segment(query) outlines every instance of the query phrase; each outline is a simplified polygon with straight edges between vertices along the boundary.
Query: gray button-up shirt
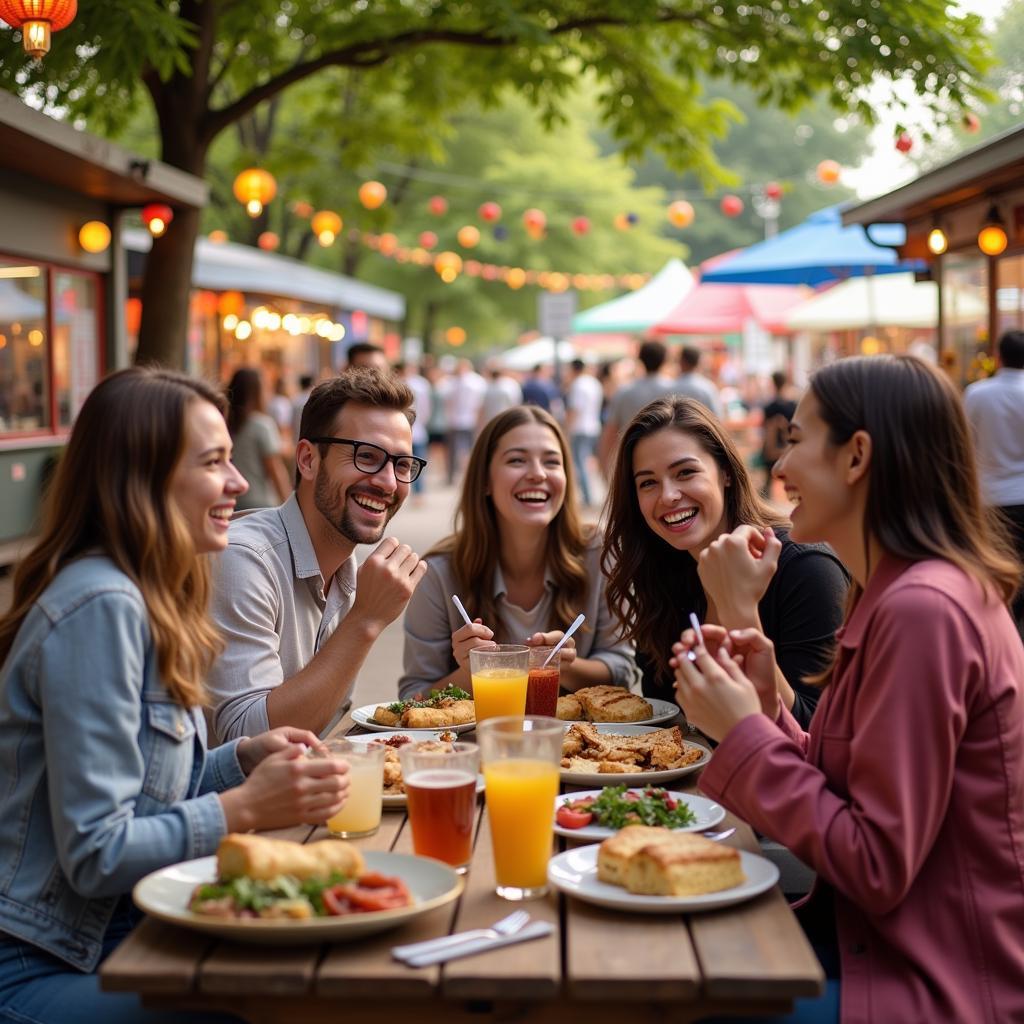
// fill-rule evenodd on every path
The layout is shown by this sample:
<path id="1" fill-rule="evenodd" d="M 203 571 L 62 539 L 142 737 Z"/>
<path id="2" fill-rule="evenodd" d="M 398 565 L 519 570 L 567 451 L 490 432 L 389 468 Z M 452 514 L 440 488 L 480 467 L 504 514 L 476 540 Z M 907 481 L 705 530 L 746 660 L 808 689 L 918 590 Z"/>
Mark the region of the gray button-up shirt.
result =
<path id="1" fill-rule="evenodd" d="M 206 680 L 212 708 L 212 733 L 219 741 L 256 734 L 269 728 L 266 697 L 277 686 L 305 668 L 351 608 L 355 598 L 356 562 L 354 555 L 340 566 L 327 589 L 299 506 L 294 492 L 280 507 L 259 510 L 230 523 L 228 548 L 214 560 L 214 585 L 211 612 L 226 644 Z"/>
<path id="2" fill-rule="evenodd" d="M 458 589 L 448 555 L 428 558 L 430 568 L 414 592 L 405 613 L 404 673 L 399 681 L 399 696 L 404 699 L 414 693 L 427 690 L 458 667 L 452 652 L 451 634 L 465 624 L 450 598 Z M 585 624 L 574 636 L 578 656 L 601 661 L 608 665 L 611 675 L 610 683 L 628 688 L 639 681 L 633 646 L 621 638 L 618 626 L 608 608 L 604 591 L 604 578 L 600 570 L 600 539 L 595 537 L 585 550 L 585 569 L 589 584 L 582 610 L 587 616 Z M 509 602 L 500 568 L 495 569 L 493 593 L 497 600 L 498 623 L 487 623 L 494 630 L 497 642 L 520 643 L 535 632 L 547 631 L 556 582 L 546 574 L 544 595 L 534 608 L 525 610 Z M 476 615 L 475 609 L 468 608 L 470 615 Z"/>

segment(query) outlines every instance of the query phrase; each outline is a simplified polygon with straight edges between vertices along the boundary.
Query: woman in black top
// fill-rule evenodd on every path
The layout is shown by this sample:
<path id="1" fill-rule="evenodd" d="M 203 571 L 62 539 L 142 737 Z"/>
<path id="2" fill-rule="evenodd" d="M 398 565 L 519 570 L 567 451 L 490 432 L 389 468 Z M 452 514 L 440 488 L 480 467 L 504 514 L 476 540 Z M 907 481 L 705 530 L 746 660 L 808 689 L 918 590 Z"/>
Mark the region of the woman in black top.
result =
<path id="1" fill-rule="evenodd" d="M 619 446 L 609 492 L 609 513 L 602 562 L 608 581 L 607 594 L 628 639 L 635 641 L 645 695 L 674 700 L 670 659 L 672 645 L 689 623 L 689 615 L 733 629 L 757 627 L 774 642 L 779 670 L 777 682 L 781 698 L 802 726 L 809 722 L 821 691 L 804 680 L 828 667 L 848 584 L 845 570 L 827 547 L 790 542 L 786 521 L 757 495 L 738 450 L 720 422 L 699 402 L 674 395 L 648 404 L 629 424 Z"/>

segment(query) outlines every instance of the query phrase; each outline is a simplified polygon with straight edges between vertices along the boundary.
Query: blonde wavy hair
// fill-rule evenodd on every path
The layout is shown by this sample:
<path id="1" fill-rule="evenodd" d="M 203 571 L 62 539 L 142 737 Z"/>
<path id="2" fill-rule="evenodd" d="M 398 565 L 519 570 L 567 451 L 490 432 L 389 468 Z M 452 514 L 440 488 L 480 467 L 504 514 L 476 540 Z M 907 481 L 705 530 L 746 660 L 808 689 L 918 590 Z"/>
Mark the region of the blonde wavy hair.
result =
<path id="1" fill-rule="evenodd" d="M 447 554 L 463 598 L 476 615 L 493 628 L 497 627 L 497 609 L 493 594 L 493 581 L 500 550 L 499 526 L 493 504 L 488 494 L 490 466 L 499 441 L 508 432 L 520 426 L 537 423 L 552 431 L 560 448 L 566 480 L 566 491 L 562 506 L 548 527 L 546 563 L 556 584 L 548 630 L 565 630 L 584 602 L 588 586 L 584 558 L 591 535 L 581 522 L 578 510 L 573 465 L 565 435 L 556 420 L 539 406 L 514 406 L 490 420 L 479 434 L 469 458 L 455 519 L 455 532 L 437 544 L 428 555 Z M 509 642 L 513 639 L 495 635 L 497 642 Z"/>
<path id="2" fill-rule="evenodd" d="M 0 663 L 6 659 L 26 615 L 59 572 L 74 559 L 93 551 L 101 551 L 139 587 L 148 612 L 150 631 L 162 680 L 175 701 L 188 708 L 204 703 L 203 677 L 223 645 L 207 613 L 210 585 L 208 561 L 197 554 L 188 526 L 170 495 L 171 480 L 185 448 L 187 410 L 192 403 L 205 400 L 224 413 L 224 397 L 207 384 L 178 373 L 155 368 L 131 368 L 111 374 L 91 392 L 78 415 L 71 437 L 44 499 L 39 540 L 15 570 L 13 606 L 0 620 Z"/>

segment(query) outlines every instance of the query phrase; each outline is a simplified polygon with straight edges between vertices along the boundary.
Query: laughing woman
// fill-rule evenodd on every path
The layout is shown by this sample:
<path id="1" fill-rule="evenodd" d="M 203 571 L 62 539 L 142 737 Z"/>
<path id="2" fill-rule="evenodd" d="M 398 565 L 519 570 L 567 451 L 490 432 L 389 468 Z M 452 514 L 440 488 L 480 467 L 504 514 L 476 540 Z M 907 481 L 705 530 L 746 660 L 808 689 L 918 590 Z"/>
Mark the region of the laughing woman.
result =
<path id="1" fill-rule="evenodd" d="M 405 670 L 398 687 L 401 698 L 451 684 L 470 690 L 469 650 L 492 642 L 552 645 L 581 610 L 587 621 L 562 650 L 561 685 L 569 690 L 602 683 L 628 687 L 638 678 L 632 646 L 622 640 L 607 607 L 599 564 L 600 542 L 595 530 L 580 524 L 568 443 L 553 416 L 536 406 L 517 406 L 493 418 L 478 436 L 468 462 L 453 533 L 426 555 L 430 568 L 411 598 L 405 617 Z M 477 621 L 466 626 L 450 598 L 457 593 Z"/>
<path id="2" fill-rule="evenodd" d="M 38 1024 L 190 1020 L 194 1017 L 143 1011 L 134 995 L 100 993 L 96 968 L 139 919 L 128 894 L 143 875 L 169 864 L 212 854 L 225 833 L 324 821 L 342 805 L 348 786 L 345 762 L 300 757 L 315 735 L 286 727 L 205 752 L 203 675 L 221 646 L 206 613 L 208 577 L 205 555 L 225 549 L 228 517 L 247 485 L 230 461 L 231 446 L 219 395 L 198 381 L 165 371 L 136 369 L 118 372 L 97 385 L 82 407 L 46 501 L 40 539 L 15 572 L 13 607 L 0 621 L 0 774 L 5 792 L 0 825 L 0 1020 Z"/>
<path id="3" fill-rule="evenodd" d="M 1007 606 L 1022 577 L 1010 543 L 982 507 L 971 437 L 958 393 L 940 371 L 910 356 L 844 359 L 817 372 L 790 425 L 790 446 L 773 470 L 796 505 L 791 524 L 795 539 L 829 543 L 852 573 L 854 587 L 835 657 L 822 680 L 828 687 L 808 732 L 801 729 L 777 698 L 771 643 L 752 629 L 729 636 L 713 625 L 704 630 L 705 649 L 688 630 L 674 649 L 678 693 L 689 718 L 720 743 L 700 782 L 702 790 L 809 863 L 819 876 L 804 916 L 825 964 L 837 962 L 843 1024 L 889 1021 L 1024 1022 L 1024 651 Z M 834 1000 L 807 1009 L 800 1021 L 836 1020 Z"/>
<path id="4" fill-rule="evenodd" d="M 779 656 L 778 688 L 783 701 L 803 725 L 810 721 L 820 691 L 803 680 L 825 668 L 832 650 L 847 586 L 844 570 L 828 549 L 797 544 L 789 539 L 785 520 L 758 496 L 737 448 L 718 419 L 696 400 L 673 396 L 650 403 L 628 424 L 618 451 L 610 488 L 604 559 L 610 605 L 621 617 L 626 636 L 636 644 L 645 695 L 674 700 L 668 651 L 694 612 L 700 619 L 732 628 L 761 628 L 774 642 Z"/>

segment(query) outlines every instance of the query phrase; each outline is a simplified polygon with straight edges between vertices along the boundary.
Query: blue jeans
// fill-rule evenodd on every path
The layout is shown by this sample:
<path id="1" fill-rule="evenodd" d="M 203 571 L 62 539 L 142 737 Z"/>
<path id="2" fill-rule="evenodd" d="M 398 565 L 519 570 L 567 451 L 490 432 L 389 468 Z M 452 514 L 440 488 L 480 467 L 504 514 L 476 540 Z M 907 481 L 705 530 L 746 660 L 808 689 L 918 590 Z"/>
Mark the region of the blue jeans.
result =
<path id="1" fill-rule="evenodd" d="M 238 1018 L 224 1015 L 143 1009 L 137 995 L 130 993 L 108 993 L 100 990 L 98 973 L 83 974 L 59 959 L 32 945 L 0 932 L 0 1022 L 6 1024 L 159 1024 L 238 1024 Z M 119 907 L 104 938 L 103 959 L 110 954 L 141 917 L 125 899 Z"/>
<path id="2" fill-rule="evenodd" d="M 414 456 L 426 460 L 428 459 L 429 451 L 428 443 L 424 442 L 422 443 L 414 443 L 412 447 L 412 452 Z M 420 494 L 424 492 L 424 475 L 427 471 L 429 467 L 424 467 L 421 473 L 411 484 L 413 493 Z"/>
<path id="3" fill-rule="evenodd" d="M 573 462 L 579 479 L 582 499 L 586 505 L 591 505 L 591 490 L 587 466 L 589 458 L 594 454 L 598 440 L 597 436 L 585 434 L 573 434 L 570 439 Z"/>

